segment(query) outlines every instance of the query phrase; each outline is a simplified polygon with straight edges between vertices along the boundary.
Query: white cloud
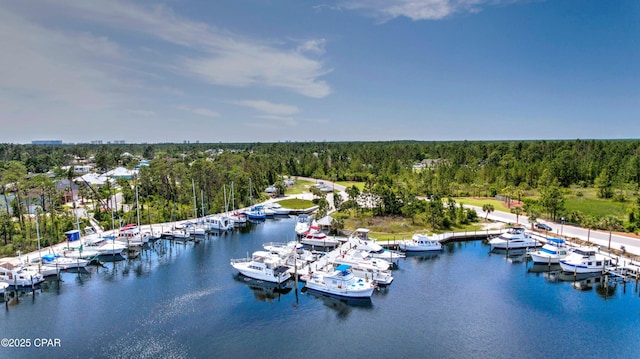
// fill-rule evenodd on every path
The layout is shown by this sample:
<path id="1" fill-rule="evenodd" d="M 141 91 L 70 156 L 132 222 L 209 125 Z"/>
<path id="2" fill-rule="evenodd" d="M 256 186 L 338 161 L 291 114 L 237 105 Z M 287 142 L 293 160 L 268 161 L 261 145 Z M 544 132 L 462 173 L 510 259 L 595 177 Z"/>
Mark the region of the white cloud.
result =
<path id="1" fill-rule="evenodd" d="M 511 3 L 518 0 L 343 0 L 340 5 L 346 9 L 363 11 L 373 16 L 385 21 L 404 16 L 413 20 L 439 20 L 453 15 L 459 13 L 475 13 L 480 11 L 482 6 L 493 5 L 501 3 Z"/>
<path id="2" fill-rule="evenodd" d="M 187 106 L 176 106 L 176 108 L 193 114 L 205 117 L 214 118 L 220 117 L 221 116 L 219 113 L 209 109 L 203 108 L 195 108 Z"/>
<path id="3" fill-rule="evenodd" d="M 230 101 L 230 103 L 247 107 L 255 109 L 259 111 L 267 113 L 273 115 L 292 115 L 298 113 L 299 111 L 298 107 L 282 104 L 278 104 L 274 103 L 264 100 L 240 100 L 236 101 Z"/>
<path id="4" fill-rule="evenodd" d="M 312 39 L 305 42 L 298 46 L 297 51 L 301 53 L 308 52 L 314 54 L 321 55 L 325 53 L 326 39 Z"/>
<path id="5" fill-rule="evenodd" d="M 298 122 L 295 118 L 287 116 L 269 115 L 261 115 L 256 117 L 268 121 L 262 123 L 264 127 L 277 125 L 278 126 L 297 126 Z"/>
<path id="6" fill-rule="evenodd" d="M 320 98 L 328 96 L 331 91 L 327 82 L 318 79 L 328 72 L 320 61 L 306 57 L 298 51 L 294 43 L 289 50 L 263 44 L 258 40 L 244 38 L 240 35 L 230 33 L 201 22 L 194 21 L 176 14 L 166 6 L 142 7 L 129 2 L 109 1 L 90 1 L 60 0 L 55 2 L 55 14 L 61 16 L 109 26 L 114 29 L 130 31 L 157 40 L 161 40 L 171 45 L 191 50 L 174 56 L 164 53 L 165 57 L 173 62 L 169 64 L 176 72 L 217 85 L 240 87 L 257 86 L 282 88 L 309 97 Z M 144 51 L 148 53 L 151 49 L 147 43 Z M 318 44 L 316 51 L 321 50 Z M 317 40 L 319 44 L 324 40 Z"/>

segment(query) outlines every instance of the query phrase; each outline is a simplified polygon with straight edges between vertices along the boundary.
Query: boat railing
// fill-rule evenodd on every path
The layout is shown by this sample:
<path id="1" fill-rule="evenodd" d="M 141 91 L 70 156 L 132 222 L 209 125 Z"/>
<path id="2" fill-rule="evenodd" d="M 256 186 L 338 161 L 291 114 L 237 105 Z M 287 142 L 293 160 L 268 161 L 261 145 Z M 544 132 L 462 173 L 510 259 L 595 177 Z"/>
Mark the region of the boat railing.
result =
<path id="1" fill-rule="evenodd" d="M 247 263 L 251 261 L 251 259 L 249 258 L 239 258 L 235 259 L 232 259 L 230 260 L 231 264 Z"/>

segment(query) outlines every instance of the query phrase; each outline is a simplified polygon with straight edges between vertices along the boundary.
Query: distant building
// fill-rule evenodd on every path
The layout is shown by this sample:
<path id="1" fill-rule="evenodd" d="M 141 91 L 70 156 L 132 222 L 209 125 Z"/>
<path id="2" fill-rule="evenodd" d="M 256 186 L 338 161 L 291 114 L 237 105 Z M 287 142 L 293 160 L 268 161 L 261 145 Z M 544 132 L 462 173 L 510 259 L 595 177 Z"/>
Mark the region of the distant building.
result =
<path id="1" fill-rule="evenodd" d="M 62 140 L 34 140 L 30 143 L 33 145 L 62 145 Z"/>

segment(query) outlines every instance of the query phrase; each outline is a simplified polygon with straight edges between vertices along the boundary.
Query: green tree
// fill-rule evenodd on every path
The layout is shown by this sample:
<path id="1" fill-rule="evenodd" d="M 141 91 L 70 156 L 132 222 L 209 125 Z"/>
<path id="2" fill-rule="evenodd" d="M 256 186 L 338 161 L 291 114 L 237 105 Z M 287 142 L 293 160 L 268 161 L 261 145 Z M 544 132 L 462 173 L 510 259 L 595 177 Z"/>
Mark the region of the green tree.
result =
<path id="1" fill-rule="evenodd" d="M 483 213 L 484 212 L 486 213 L 485 217 L 485 221 L 487 219 L 489 214 L 495 210 L 494 206 L 492 204 L 486 203 L 482 206 Z"/>
<path id="2" fill-rule="evenodd" d="M 511 213 L 515 214 L 516 216 L 516 222 L 518 225 L 519 221 L 519 217 L 523 212 L 522 208 L 520 207 L 515 207 L 511 209 Z"/>
<path id="3" fill-rule="evenodd" d="M 609 233 L 608 246 L 608 250 L 612 249 L 611 248 L 612 231 L 617 231 L 621 229 L 621 225 L 622 225 L 621 221 L 616 217 L 612 215 L 607 215 L 602 219 L 600 223 L 602 227 L 608 229 Z"/>

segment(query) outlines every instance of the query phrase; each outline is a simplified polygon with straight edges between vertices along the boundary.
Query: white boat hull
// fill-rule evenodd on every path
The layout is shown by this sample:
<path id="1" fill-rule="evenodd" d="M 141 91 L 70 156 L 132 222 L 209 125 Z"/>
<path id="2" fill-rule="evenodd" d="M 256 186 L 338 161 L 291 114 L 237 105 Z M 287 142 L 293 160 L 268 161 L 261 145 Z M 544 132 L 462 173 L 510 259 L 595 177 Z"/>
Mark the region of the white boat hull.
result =
<path id="1" fill-rule="evenodd" d="M 354 283 L 350 285 L 331 287 L 328 286 L 314 277 L 307 279 L 306 286 L 308 289 L 332 295 L 351 298 L 370 298 L 375 288 L 369 283 L 364 284 L 364 280 L 360 283 Z"/>

